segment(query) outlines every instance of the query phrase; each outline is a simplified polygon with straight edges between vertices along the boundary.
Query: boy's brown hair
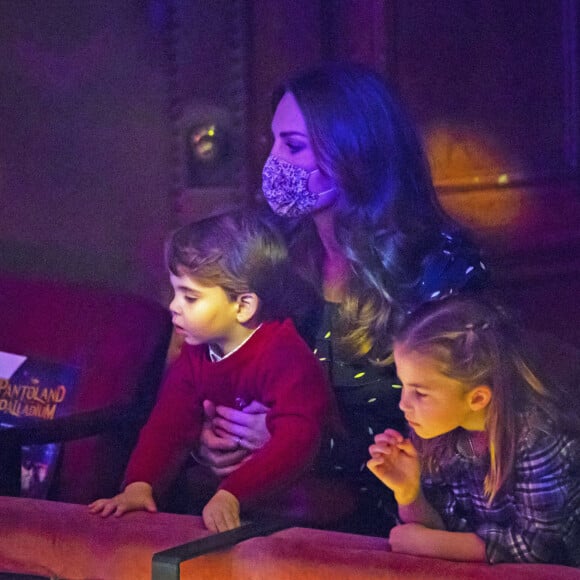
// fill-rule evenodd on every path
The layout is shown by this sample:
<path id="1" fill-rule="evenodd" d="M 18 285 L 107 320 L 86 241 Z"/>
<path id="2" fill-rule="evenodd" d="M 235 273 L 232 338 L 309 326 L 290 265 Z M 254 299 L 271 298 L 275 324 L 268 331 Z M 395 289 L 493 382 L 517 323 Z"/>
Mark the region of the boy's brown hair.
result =
<path id="1" fill-rule="evenodd" d="M 173 233 L 166 246 L 166 261 L 168 269 L 176 276 L 187 275 L 194 277 L 199 283 L 209 286 L 221 286 L 232 301 L 240 294 L 247 292 L 255 293 L 260 300 L 258 315 L 259 321 L 286 317 L 292 314 L 291 304 L 295 298 L 289 270 L 288 252 L 283 239 L 266 217 L 252 210 L 226 212 L 182 227 Z"/>

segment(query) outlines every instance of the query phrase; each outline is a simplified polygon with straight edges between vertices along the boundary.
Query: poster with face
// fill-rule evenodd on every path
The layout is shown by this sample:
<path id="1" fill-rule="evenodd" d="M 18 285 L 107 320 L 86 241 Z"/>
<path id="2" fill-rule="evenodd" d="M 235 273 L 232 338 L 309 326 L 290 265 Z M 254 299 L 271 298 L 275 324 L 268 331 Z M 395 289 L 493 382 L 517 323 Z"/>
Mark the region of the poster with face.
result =
<path id="1" fill-rule="evenodd" d="M 13 353 L 0 352 L 0 429 L 13 428 L 24 422 L 50 420 L 64 416 L 70 406 L 78 380 L 80 368 Z M 22 447 L 21 484 L 21 493 L 22 497 L 46 498 L 60 450 L 59 444 L 47 444 L 45 445 L 30 445 Z"/>

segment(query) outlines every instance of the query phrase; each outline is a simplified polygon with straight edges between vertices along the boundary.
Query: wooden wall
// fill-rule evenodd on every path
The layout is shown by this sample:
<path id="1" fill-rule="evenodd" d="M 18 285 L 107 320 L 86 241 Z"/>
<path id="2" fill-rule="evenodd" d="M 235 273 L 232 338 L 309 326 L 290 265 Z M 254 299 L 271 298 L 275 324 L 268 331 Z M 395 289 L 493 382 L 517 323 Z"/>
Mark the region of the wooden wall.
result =
<path id="1" fill-rule="evenodd" d="M 176 0 L 139 0 L 80 3 L 73 13 L 67 0 L 31 0 L 25 3 L 1 3 L 0 80 L 2 139 L 0 143 L 0 267 L 51 270 L 56 260 L 55 275 L 112 283 L 156 295 L 163 285 L 162 242 L 170 227 L 242 203 L 259 192 L 261 167 L 270 147 L 270 93 L 280 79 L 297 70 L 334 57 L 371 64 L 395 84 L 424 135 L 442 205 L 453 216 L 469 226 L 486 249 L 500 279 L 518 281 L 558 276 L 572 278 L 580 275 L 579 108 L 579 15 L 578 0 L 437 0 L 214 0 L 207 2 Z M 186 140 L 191 125 L 215 118 L 228 136 L 228 148 L 220 164 L 198 173 L 197 182 L 187 173 Z"/>
<path id="2" fill-rule="evenodd" d="M 0 232 L 0 268 L 29 274 L 65 278 L 127 289 L 155 296 L 163 273 L 162 244 L 169 222 L 169 150 L 171 139 L 167 117 L 167 89 L 162 39 L 153 17 L 142 0 L 85 2 L 27 0 L 26 2 L 0 2 Z"/>
<path id="3" fill-rule="evenodd" d="M 301 0 L 271 2 L 255 0 L 251 3 L 249 128 L 248 159 L 256 179 L 270 144 L 268 96 L 278 79 L 297 69 L 327 59 L 350 59 L 373 66 L 396 86 L 423 136 L 442 206 L 453 217 L 468 227 L 483 250 L 495 284 L 505 298 L 531 327 L 556 334 L 580 347 L 580 307 L 577 297 L 580 287 L 580 209 L 579 162 L 580 123 L 579 56 L 580 9 L 576 0 L 512 0 L 440 0 L 431 3 L 420 0 L 329 0 L 316 2 Z"/>
<path id="4" fill-rule="evenodd" d="M 253 65 L 250 136 L 250 149 L 255 174 L 268 150 L 269 116 L 267 96 L 276 80 L 291 70 L 329 58 L 347 58 L 374 66 L 394 83 L 423 134 L 443 207 L 455 218 L 467 225 L 486 248 L 500 278 L 540 277 L 555 274 L 580 275 L 579 105 L 579 12 L 576 0 L 533 1 L 473 0 L 440 0 L 431 3 L 420 0 L 335 0 L 324 2 L 251 2 L 254 8 L 250 55 Z"/>

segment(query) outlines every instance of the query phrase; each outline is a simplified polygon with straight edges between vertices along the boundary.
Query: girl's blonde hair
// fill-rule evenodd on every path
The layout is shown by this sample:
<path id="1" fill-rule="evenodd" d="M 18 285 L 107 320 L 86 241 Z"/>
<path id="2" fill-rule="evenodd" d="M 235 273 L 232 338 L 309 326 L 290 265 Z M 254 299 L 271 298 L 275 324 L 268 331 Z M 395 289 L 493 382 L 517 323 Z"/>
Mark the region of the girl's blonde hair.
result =
<path id="1" fill-rule="evenodd" d="M 562 430 L 577 432 L 577 415 L 569 408 L 569 397 L 561 390 L 540 379 L 523 347 L 520 330 L 501 307 L 481 299 L 467 296 L 459 296 L 428 304 L 414 312 L 395 336 L 395 345 L 431 357 L 441 364 L 445 375 L 464 383 L 467 389 L 480 385 L 488 385 L 493 393 L 488 409 L 486 421 L 490 453 L 490 466 L 485 481 L 485 490 L 490 502 L 509 480 L 514 468 L 522 416 L 533 407 L 537 407 Z M 425 473 L 434 474 L 454 456 L 459 439 L 467 435 L 461 428 L 433 439 L 417 441 Z"/>

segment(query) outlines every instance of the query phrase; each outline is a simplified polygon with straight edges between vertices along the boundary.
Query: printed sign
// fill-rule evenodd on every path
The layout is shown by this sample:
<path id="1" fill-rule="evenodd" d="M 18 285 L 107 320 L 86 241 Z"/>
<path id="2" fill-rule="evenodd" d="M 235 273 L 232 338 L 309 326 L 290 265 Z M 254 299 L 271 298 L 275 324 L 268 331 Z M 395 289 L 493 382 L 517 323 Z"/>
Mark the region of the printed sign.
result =
<path id="1" fill-rule="evenodd" d="M 79 375 L 79 368 L 12 353 L 0 352 L 0 428 L 11 428 L 27 420 L 52 420 L 66 415 L 72 400 Z M 47 494 L 58 458 L 60 445 L 55 444 L 23 446 L 22 451 L 21 484 L 21 495 L 25 497 L 44 498 Z"/>

